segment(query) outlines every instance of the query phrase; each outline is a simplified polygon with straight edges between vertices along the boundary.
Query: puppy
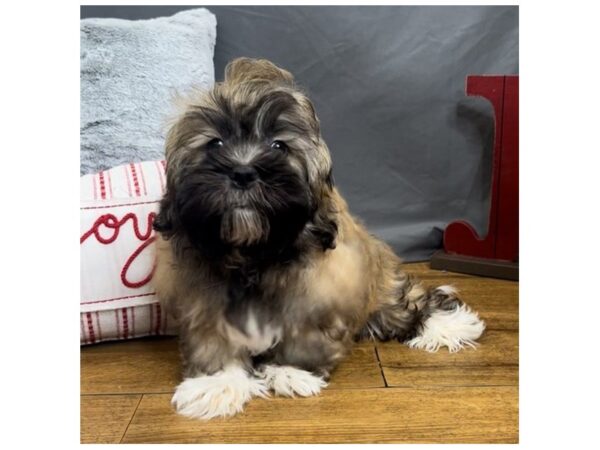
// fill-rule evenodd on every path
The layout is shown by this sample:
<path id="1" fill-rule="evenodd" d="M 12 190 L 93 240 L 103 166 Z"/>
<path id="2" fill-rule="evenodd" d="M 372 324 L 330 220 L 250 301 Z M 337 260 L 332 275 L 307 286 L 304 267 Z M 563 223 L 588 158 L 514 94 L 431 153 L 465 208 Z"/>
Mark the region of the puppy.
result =
<path id="1" fill-rule="evenodd" d="M 434 351 L 444 345 L 452 352 L 473 345 L 486 326 L 457 296 L 449 285 L 427 290 L 401 270 L 401 261 L 386 244 L 369 234 L 349 212 L 347 205 L 334 185 L 329 151 L 321 136 L 319 122 L 309 99 L 294 85 L 293 75 L 265 60 L 239 58 L 227 65 L 224 81 L 188 100 L 167 135 L 167 188 L 153 227 L 157 232 L 156 263 L 153 282 L 162 304 L 177 320 L 185 381 L 178 386 L 171 402 L 181 415 L 205 419 L 236 414 L 252 396 L 266 396 L 271 392 L 285 396 L 309 396 L 319 394 L 334 367 L 347 355 L 355 339 L 366 337 L 381 340 L 397 339 L 411 347 Z"/>

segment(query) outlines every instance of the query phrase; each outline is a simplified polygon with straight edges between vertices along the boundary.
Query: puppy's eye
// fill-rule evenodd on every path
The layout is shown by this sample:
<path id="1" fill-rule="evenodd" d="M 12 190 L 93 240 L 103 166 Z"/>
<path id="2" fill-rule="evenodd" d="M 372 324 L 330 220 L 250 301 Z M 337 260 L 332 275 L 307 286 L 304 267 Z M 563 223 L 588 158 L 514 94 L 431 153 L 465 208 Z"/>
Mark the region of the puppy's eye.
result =
<path id="1" fill-rule="evenodd" d="M 277 140 L 276 140 L 271 143 L 270 147 L 275 150 L 284 151 L 288 149 L 288 147 L 284 142 Z"/>
<path id="2" fill-rule="evenodd" d="M 206 148 L 212 150 L 217 149 L 223 147 L 224 144 L 222 140 L 218 138 L 215 138 L 211 140 L 206 144 Z"/>

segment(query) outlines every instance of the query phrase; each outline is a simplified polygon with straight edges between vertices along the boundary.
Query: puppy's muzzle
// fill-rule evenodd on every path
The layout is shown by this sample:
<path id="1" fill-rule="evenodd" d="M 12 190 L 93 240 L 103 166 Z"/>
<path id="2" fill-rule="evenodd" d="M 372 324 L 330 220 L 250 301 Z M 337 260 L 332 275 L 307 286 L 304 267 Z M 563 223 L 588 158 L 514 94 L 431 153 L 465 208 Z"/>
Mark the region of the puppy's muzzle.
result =
<path id="1" fill-rule="evenodd" d="M 240 189 L 247 189 L 251 187 L 258 179 L 258 173 L 253 167 L 245 165 L 241 165 L 233 168 L 230 174 L 230 177 L 233 182 L 234 186 Z"/>

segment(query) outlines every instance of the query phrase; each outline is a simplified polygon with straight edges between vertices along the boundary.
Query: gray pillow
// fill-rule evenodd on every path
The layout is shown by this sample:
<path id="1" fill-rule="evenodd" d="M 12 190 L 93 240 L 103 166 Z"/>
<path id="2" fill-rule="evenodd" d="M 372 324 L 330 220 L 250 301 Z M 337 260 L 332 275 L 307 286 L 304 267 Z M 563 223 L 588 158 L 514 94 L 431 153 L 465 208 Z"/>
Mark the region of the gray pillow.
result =
<path id="1" fill-rule="evenodd" d="M 214 83 L 213 55 L 216 36 L 216 17 L 207 10 L 203 8 L 180 12 L 170 17 L 133 21 L 118 19 L 82 19 L 80 26 L 81 42 L 80 65 L 81 93 L 80 138 L 80 174 L 94 173 L 125 163 L 164 158 L 163 148 L 166 122 L 172 111 L 171 101 L 175 93 L 184 94 L 193 87 L 208 88 Z"/>

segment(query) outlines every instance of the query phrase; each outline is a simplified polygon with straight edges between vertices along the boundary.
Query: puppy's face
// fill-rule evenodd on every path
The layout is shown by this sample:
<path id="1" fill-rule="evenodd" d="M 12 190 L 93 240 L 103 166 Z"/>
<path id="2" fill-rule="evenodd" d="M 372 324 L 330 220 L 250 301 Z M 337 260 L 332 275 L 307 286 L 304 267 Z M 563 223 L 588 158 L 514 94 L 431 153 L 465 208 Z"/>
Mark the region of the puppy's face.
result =
<path id="1" fill-rule="evenodd" d="M 283 249 L 293 243 L 318 209 L 323 181 L 330 169 L 329 155 L 320 138 L 318 123 L 310 102 L 284 79 L 286 72 L 274 72 L 271 79 L 258 78 L 245 66 L 246 73 L 232 74 L 231 67 L 225 82 L 215 86 L 212 91 L 197 98 L 189 104 L 171 130 L 167 141 L 168 190 L 155 225 L 157 230 L 185 234 L 188 240 L 207 257 L 219 257 L 235 248 L 253 249 Z"/>
<path id="2" fill-rule="evenodd" d="M 214 105 L 196 105 L 189 111 L 179 125 L 197 131 L 192 139 L 176 149 L 179 154 L 173 156 L 180 168 L 176 178 L 176 202 L 178 214 L 185 230 L 196 244 L 208 239 L 221 241 L 225 245 L 240 247 L 293 238 L 310 218 L 314 207 L 306 170 L 306 156 L 310 127 L 305 123 L 294 98 L 290 94 L 282 92 L 267 92 L 245 102 L 235 104 L 230 96 L 213 96 Z"/>

